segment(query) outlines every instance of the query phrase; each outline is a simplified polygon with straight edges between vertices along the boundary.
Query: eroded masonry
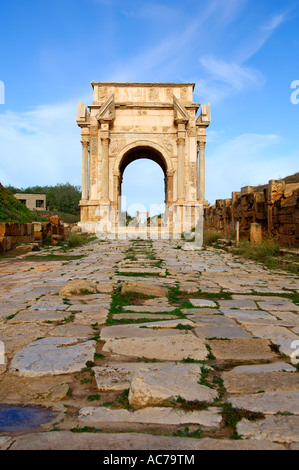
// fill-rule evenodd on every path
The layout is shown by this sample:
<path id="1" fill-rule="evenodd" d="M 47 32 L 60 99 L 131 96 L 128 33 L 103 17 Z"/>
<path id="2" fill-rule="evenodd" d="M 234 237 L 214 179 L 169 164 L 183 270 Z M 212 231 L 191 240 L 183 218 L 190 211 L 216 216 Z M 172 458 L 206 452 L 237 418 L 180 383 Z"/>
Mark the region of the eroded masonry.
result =
<path id="1" fill-rule="evenodd" d="M 77 124 L 82 128 L 82 179 L 81 220 L 80 224 L 83 230 L 89 232 L 108 232 L 122 226 L 119 204 L 123 174 L 127 166 L 136 159 L 145 158 L 155 161 L 163 170 L 165 178 L 166 227 L 180 232 L 183 209 L 187 208 L 191 214 L 199 204 L 205 204 L 205 157 L 206 129 L 210 123 L 210 105 L 202 105 L 198 116 L 200 105 L 193 101 L 194 83 L 104 83 L 92 82 L 94 97 L 93 104 L 87 107 L 80 102 L 78 107 Z"/>

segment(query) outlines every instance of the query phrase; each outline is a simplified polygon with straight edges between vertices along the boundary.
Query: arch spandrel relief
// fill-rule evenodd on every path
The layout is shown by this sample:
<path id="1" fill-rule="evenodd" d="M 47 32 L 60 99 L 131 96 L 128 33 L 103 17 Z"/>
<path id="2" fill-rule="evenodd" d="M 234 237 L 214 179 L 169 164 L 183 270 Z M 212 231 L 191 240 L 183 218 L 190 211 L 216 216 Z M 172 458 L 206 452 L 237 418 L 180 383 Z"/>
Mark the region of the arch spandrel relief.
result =
<path id="1" fill-rule="evenodd" d="M 82 198 L 80 202 L 81 214 L 80 226 L 87 231 L 92 231 L 101 219 L 102 215 L 114 211 L 113 226 L 117 226 L 118 216 L 117 210 L 124 164 L 139 158 L 146 158 L 156 161 L 165 172 L 165 198 L 168 210 L 172 206 L 181 207 L 188 205 L 205 204 L 204 181 L 206 129 L 210 123 L 210 105 L 202 105 L 200 114 L 196 118 L 200 105 L 192 100 L 194 88 L 194 83 L 110 83 L 92 82 L 95 96 L 93 104 L 88 107 L 79 102 L 77 124 L 82 130 L 82 168 Z M 194 161 L 197 154 L 196 164 Z"/>

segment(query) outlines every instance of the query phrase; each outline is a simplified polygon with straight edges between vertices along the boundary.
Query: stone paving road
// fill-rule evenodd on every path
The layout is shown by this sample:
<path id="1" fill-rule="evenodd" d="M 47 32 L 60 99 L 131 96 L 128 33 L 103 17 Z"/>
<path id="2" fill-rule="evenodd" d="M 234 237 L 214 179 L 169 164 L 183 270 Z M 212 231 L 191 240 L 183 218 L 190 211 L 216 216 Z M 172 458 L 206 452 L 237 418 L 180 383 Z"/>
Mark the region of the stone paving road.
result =
<path id="1" fill-rule="evenodd" d="M 85 255 L 80 259 L 52 261 L 42 257 L 48 251 L 42 251 L 36 259 L 24 256 L 12 259 L 0 259 L 0 339 L 5 346 L 6 364 L 0 366 L 0 449 L 95 449 L 116 450 L 291 449 L 299 449 L 299 372 L 297 352 L 299 348 L 299 278 L 294 275 L 270 271 L 255 263 L 238 258 L 224 251 L 210 248 L 195 252 L 182 250 L 179 241 L 120 240 L 104 242 L 97 241 L 67 252 L 68 256 Z M 8 409 L 14 405 L 38 405 L 54 411 L 50 420 L 39 427 L 18 429 L 7 430 L 1 418 L 1 403 Z M 61 288 L 74 278 L 96 283 L 96 293 L 90 294 L 85 290 L 76 295 L 58 294 Z"/>

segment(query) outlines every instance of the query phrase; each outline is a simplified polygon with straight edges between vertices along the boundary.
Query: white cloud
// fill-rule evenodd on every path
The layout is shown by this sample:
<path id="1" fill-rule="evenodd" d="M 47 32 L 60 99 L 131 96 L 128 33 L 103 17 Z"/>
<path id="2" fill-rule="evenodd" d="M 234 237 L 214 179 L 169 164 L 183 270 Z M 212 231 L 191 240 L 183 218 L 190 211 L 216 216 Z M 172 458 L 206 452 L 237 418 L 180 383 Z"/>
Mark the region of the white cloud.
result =
<path id="1" fill-rule="evenodd" d="M 283 145 L 281 150 L 282 137 L 274 134 L 244 134 L 231 139 L 212 150 L 211 152 L 207 146 L 206 167 L 206 197 L 212 205 L 216 199 L 230 198 L 232 191 L 239 191 L 243 186 L 250 185 L 254 186 L 267 183 L 271 179 L 278 179 L 294 173 L 298 171 L 299 152 L 285 155 Z"/>
<path id="2" fill-rule="evenodd" d="M 200 57 L 200 62 L 201 66 L 208 78 L 199 80 L 197 93 L 198 92 L 202 98 L 214 104 L 219 102 L 228 95 L 231 95 L 240 92 L 245 89 L 261 87 L 264 83 L 265 80 L 263 74 L 257 70 L 245 66 L 237 63 L 229 62 L 217 58 L 211 54 Z"/>
<path id="3" fill-rule="evenodd" d="M 23 187 L 31 185 L 42 185 L 69 182 L 77 185 L 81 185 L 81 157 L 80 130 L 75 123 L 78 100 L 57 104 L 40 106 L 29 111 L 21 112 L 14 112 L 10 111 L 0 114 L 0 158 L 1 162 L 0 169 L 0 181 L 4 184 L 10 184 Z"/>
<path id="4" fill-rule="evenodd" d="M 245 61 L 249 59 L 258 52 L 275 32 L 280 25 L 287 20 L 287 12 L 275 15 L 271 17 L 261 25 L 253 30 L 246 38 L 241 41 L 240 45 L 236 47 L 233 53 L 234 59 L 235 61 L 244 63 Z"/>

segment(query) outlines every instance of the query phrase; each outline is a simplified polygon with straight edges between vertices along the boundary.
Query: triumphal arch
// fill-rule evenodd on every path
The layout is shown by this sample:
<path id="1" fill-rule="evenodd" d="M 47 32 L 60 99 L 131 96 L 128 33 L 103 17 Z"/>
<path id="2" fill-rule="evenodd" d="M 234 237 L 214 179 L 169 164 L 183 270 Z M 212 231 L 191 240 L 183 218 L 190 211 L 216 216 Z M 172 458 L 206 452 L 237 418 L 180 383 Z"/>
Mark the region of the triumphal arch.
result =
<path id="1" fill-rule="evenodd" d="M 181 215 L 184 208 L 192 213 L 192 208 L 205 203 L 205 157 L 206 129 L 210 123 L 210 106 L 197 104 L 193 100 L 194 83 L 106 83 L 92 82 L 94 97 L 93 103 L 87 108 L 83 103 L 79 103 L 76 121 L 82 130 L 82 198 L 80 202 L 81 220 L 79 224 L 84 232 L 108 232 L 116 230 L 122 226 L 119 202 L 121 194 L 121 186 L 124 170 L 132 161 L 142 158 L 147 158 L 159 164 L 165 175 L 165 201 L 166 207 L 164 225 L 167 229 L 180 231 Z"/>

